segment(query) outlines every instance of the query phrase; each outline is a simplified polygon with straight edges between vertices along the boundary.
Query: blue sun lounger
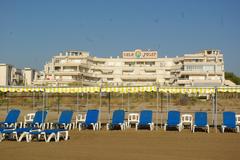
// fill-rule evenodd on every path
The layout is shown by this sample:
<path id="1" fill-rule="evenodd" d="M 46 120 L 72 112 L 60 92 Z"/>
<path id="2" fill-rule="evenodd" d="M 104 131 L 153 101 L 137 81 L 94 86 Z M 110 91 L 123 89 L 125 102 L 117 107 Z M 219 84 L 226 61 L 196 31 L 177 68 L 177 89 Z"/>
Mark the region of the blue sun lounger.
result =
<path id="1" fill-rule="evenodd" d="M 49 129 L 43 130 L 37 129 L 29 131 L 29 132 L 26 136 L 26 140 L 27 142 L 31 142 L 34 137 L 38 138 L 37 139 L 37 140 L 41 140 L 43 138 L 45 142 L 50 142 L 54 137 L 54 141 L 57 142 L 61 139 L 59 138 L 63 138 L 64 140 L 68 140 L 69 138 L 69 131 L 65 129 L 60 129 L 61 128 L 57 129 Z"/>
<path id="2" fill-rule="evenodd" d="M 37 111 L 34 118 L 32 123 L 30 123 L 26 126 L 29 126 L 25 128 L 7 129 L 4 129 L 1 133 L 1 140 L 5 139 L 6 136 L 16 139 L 19 143 L 25 136 L 27 139 L 27 136 L 31 130 L 36 130 L 43 129 L 44 127 L 44 123 L 47 115 L 47 111 Z"/>
<path id="3" fill-rule="evenodd" d="M 126 127 L 125 122 L 125 111 L 123 110 L 116 110 L 113 112 L 112 121 L 111 123 L 107 123 L 107 127 L 106 125 L 107 130 L 114 129 L 118 127 L 120 127 L 121 130 L 125 130 Z"/>
<path id="4" fill-rule="evenodd" d="M 223 123 L 221 127 L 222 133 L 226 132 L 225 131 L 225 129 L 229 129 L 234 130 L 237 132 L 239 132 L 239 126 L 236 125 L 236 113 L 234 112 L 223 112 Z"/>
<path id="5" fill-rule="evenodd" d="M 149 127 L 151 131 L 154 129 L 154 123 L 152 121 L 152 111 L 150 110 L 144 110 L 140 112 L 140 118 L 138 123 L 136 123 L 136 130 L 141 129 L 139 128 L 144 128 Z"/>
<path id="6" fill-rule="evenodd" d="M 66 129 L 70 130 L 71 128 L 71 124 L 73 113 L 73 111 L 71 110 L 66 110 L 62 111 L 62 112 L 57 123 L 51 123 L 51 130 L 54 126 L 56 129 Z"/>
<path id="7" fill-rule="evenodd" d="M 36 137 L 39 141 L 42 138 L 44 138 L 45 142 L 50 142 L 51 139 L 54 138 L 55 142 L 58 142 L 61 137 L 63 137 L 65 141 L 66 140 L 68 139 L 68 133 L 69 135 L 68 129 L 69 129 L 72 127 L 70 126 L 73 114 L 73 111 L 69 110 L 64 110 L 61 114 L 57 123 L 52 123 L 51 125 L 51 129 L 47 129 L 43 130 L 35 128 L 36 129 L 31 129 L 28 133 L 24 133 L 26 134 L 26 138 L 27 142 L 29 142 L 34 138 Z M 55 128 L 53 130 L 53 126 L 54 124 Z"/>
<path id="8" fill-rule="evenodd" d="M 84 123 L 79 123 L 79 131 L 83 129 L 81 128 L 88 128 L 92 127 L 94 131 L 97 130 L 99 130 L 101 126 L 101 124 L 98 120 L 99 114 L 99 110 L 88 110 L 87 112 L 86 119 Z"/>
<path id="9" fill-rule="evenodd" d="M 6 128 L 0 131 L 0 141 L 1 141 L 7 137 L 11 139 L 15 139 L 19 142 L 21 141 L 23 137 L 22 134 L 25 133 L 24 135 L 25 137 L 25 134 L 29 132 L 29 131 L 33 129 L 37 129 L 39 128 L 34 128 L 31 127 L 27 128 Z"/>
<path id="10" fill-rule="evenodd" d="M 20 114 L 20 110 L 16 109 L 13 109 L 9 111 L 5 119 L 5 121 L 1 122 L 0 123 L 0 140 L 1 142 L 4 138 L 5 140 L 5 135 L 6 135 L 5 131 L 12 131 L 16 129 L 17 125 L 17 120 Z"/>
<path id="11" fill-rule="evenodd" d="M 12 128 L 4 127 L 5 128 L 0 128 L 0 143 L 4 138 L 5 140 L 5 133 L 8 129 L 9 130 L 13 131 L 15 128 Z"/>
<path id="12" fill-rule="evenodd" d="M 38 128 L 19 128 L 12 130 L 13 129 L 8 129 L 0 130 L 0 141 L 2 141 L 5 137 L 6 135 L 11 136 L 8 138 L 16 139 L 20 143 L 25 136 L 27 142 L 30 142 L 35 136 L 39 140 L 43 137 L 45 141 L 46 142 L 50 142 L 53 137 L 56 143 L 57 142 L 62 138 L 65 140 L 68 140 L 69 136 L 69 131 L 64 129 L 50 129 L 42 130 Z"/>
<path id="13" fill-rule="evenodd" d="M 194 133 L 196 128 L 201 128 L 205 129 L 208 134 L 209 132 L 209 127 L 207 117 L 207 113 L 205 112 L 196 112 L 195 114 L 195 118 L 193 127 L 192 128 L 192 132 Z"/>
<path id="14" fill-rule="evenodd" d="M 168 113 L 168 117 L 167 122 L 164 126 L 164 130 L 166 131 L 168 127 L 175 127 L 177 128 L 179 132 L 183 129 L 183 126 L 181 122 L 180 113 L 179 111 L 169 111 Z"/>
<path id="15" fill-rule="evenodd" d="M 8 113 L 4 121 L 2 122 L 0 122 L 0 124 L 1 128 L 10 127 L 15 127 L 15 129 L 17 125 L 17 121 L 20 114 L 20 110 L 16 109 L 11 109 Z"/>

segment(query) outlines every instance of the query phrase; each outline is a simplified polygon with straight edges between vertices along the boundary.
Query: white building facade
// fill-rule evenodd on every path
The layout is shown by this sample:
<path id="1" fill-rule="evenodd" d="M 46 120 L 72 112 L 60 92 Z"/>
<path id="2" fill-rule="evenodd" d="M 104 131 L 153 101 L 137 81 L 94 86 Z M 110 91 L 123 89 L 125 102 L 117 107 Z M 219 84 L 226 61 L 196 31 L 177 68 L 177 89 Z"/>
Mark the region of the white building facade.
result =
<path id="1" fill-rule="evenodd" d="M 22 71 L 21 69 L 18 69 L 13 66 L 9 64 L 0 64 L 0 86 L 16 85 L 20 85 L 23 84 L 23 80 Z"/>
<path id="2" fill-rule="evenodd" d="M 93 57 L 87 52 L 75 50 L 71 50 L 60 53 L 52 58 L 45 66 L 41 76 L 40 76 L 34 80 L 34 85 L 61 86 L 67 86 L 71 85 L 78 86 L 99 86 L 103 85 L 116 86 L 144 86 L 148 85 L 171 86 L 221 86 L 225 84 L 224 71 L 224 65 L 223 54 L 218 50 L 204 50 L 200 52 L 191 54 L 185 54 L 184 56 L 171 58 L 166 57 L 162 58 L 158 58 L 158 54 L 157 51 L 143 51 L 139 49 L 132 51 L 123 51 L 120 57 L 113 58 L 111 57 L 107 58 Z"/>
<path id="3" fill-rule="evenodd" d="M 34 77 L 36 73 L 36 71 L 30 68 L 19 69 L 13 66 L 14 65 L 6 64 L 0 64 L 0 86 L 32 86 L 33 84 Z"/>

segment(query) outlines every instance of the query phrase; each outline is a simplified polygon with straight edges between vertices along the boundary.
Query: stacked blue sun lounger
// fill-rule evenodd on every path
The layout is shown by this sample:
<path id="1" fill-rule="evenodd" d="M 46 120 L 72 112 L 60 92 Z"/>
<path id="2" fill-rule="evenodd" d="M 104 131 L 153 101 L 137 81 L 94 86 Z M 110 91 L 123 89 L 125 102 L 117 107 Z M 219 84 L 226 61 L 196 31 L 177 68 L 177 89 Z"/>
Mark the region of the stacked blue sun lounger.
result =
<path id="1" fill-rule="evenodd" d="M 119 129 L 124 130 L 126 129 L 125 118 L 125 111 L 123 110 L 116 110 L 113 112 L 112 121 L 111 123 L 107 123 L 106 128 L 108 129 L 106 130 L 111 130 L 121 128 Z"/>
<path id="2" fill-rule="evenodd" d="M 196 112 L 195 115 L 194 124 L 192 128 L 192 130 L 193 134 L 197 128 L 203 129 L 208 133 L 209 133 L 209 129 L 207 114 L 206 112 Z"/>
<path id="3" fill-rule="evenodd" d="M 72 127 L 71 123 L 73 114 L 73 111 L 71 110 L 66 110 L 62 111 L 62 112 L 59 118 L 58 122 L 52 123 L 51 122 L 51 127 L 49 128 L 53 128 L 66 129 L 70 130 Z"/>
<path id="4" fill-rule="evenodd" d="M 35 129 L 37 130 L 33 130 L 29 131 L 29 132 L 26 138 L 26 141 L 29 142 L 33 140 L 33 138 L 36 138 L 37 140 L 41 140 L 43 136 L 45 142 L 50 142 L 53 138 L 55 142 L 58 142 L 62 136 L 64 140 L 68 140 L 69 138 L 69 131 L 65 129 L 49 129 L 41 130 Z"/>
<path id="5" fill-rule="evenodd" d="M 85 128 L 92 128 L 95 132 L 95 130 L 99 130 L 101 126 L 101 123 L 98 121 L 99 117 L 99 110 L 95 109 L 91 110 L 88 110 L 87 113 L 85 122 L 81 123 L 79 123 L 79 131 Z"/>
<path id="6" fill-rule="evenodd" d="M 152 111 L 150 110 L 144 110 L 140 112 L 140 118 L 138 123 L 136 123 L 136 130 L 143 128 L 150 128 L 151 132 L 154 128 L 154 124 L 152 120 Z"/>
<path id="7" fill-rule="evenodd" d="M 164 126 L 164 128 L 165 132 L 168 128 L 177 128 L 179 132 L 183 129 L 183 126 L 181 122 L 180 113 L 179 111 L 169 111 L 168 113 L 168 117 L 167 122 Z"/>
<path id="8" fill-rule="evenodd" d="M 221 129 L 222 133 L 224 133 L 226 129 L 231 130 L 238 132 L 239 132 L 239 126 L 237 126 L 236 121 L 236 113 L 234 112 L 225 111 L 227 112 L 223 112 L 223 125 L 222 123 Z"/>
<path id="9" fill-rule="evenodd" d="M 6 137 L 16 139 L 18 141 L 22 141 L 23 138 L 27 138 L 28 133 L 32 130 L 37 130 L 35 129 L 41 130 L 44 125 L 45 120 L 47 115 L 47 111 L 37 111 L 34 118 L 32 123 L 28 123 L 26 128 L 20 128 L 10 129 L 6 129 L 2 131 L 2 139 L 5 139 Z"/>
<path id="10" fill-rule="evenodd" d="M 13 109 L 9 111 L 4 121 L 2 122 L 0 122 L 0 141 L 2 141 L 5 137 L 5 133 L 3 133 L 7 130 L 12 130 L 16 129 L 17 125 L 17 121 L 20 114 L 20 110 L 16 109 Z"/>
<path id="11" fill-rule="evenodd" d="M 33 129 L 28 132 L 30 133 L 27 133 L 27 137 L 26 138 L 29 143 L 33 138 L 37 138 L 35 139 L 39 140 L 42 138 L 44 138 L 45 142 L 50 142 L 52 138 L 56 142 L 58 142 L 59 141 L 61 137 L 65 140 L 68 140 L 69 136 L 69 131 L 67 131 L 71 128 L 70 126 L 73 114 L 73 111 L 69 110 L 66 110 L 62 112 L 57 123 L 52 123 L 55 124 L 51 126 L 51 129 L 43 129 L 45 130 L 37 129 Z"/>
<path id="12" fill-rule="evenodd" d="M 0 128 L 6 128 L 15 127 L 16 129 L 17 125 L 17 121 L 20 114 L 20 110 L 16 109 L 11 109 L 8 113 L 4 121 L 2 122 L 0 122 Z"/>
<path id="13" fill-rule="evenodd" d="M 35 138 L 39 140 L 43 138 L 46 142 L 50 142 L 53 137 L 56 142 L 58 142 L 62 137 L 65 141 L 69 138 L 69 134 L 67 129 L 68 127 L 71 122 L 73 111 L 63 111 L 61 114 L 59 118 L 59 122 L 57 123 L 56 124 L 54 128 L 50 129 L 44 129 L 45 125 L 44 125 L 47 114 L 47 111 L 37 111 L 34 118 L 32 123 L 28 123 L 26 128 L 10 128 L 1 130 L 0 139 L 1 140 L 8 138 L 12 138 L 15 139 L 19 142 L 23 140 L 24 138 L 28 142 L 29 142 Z"/>

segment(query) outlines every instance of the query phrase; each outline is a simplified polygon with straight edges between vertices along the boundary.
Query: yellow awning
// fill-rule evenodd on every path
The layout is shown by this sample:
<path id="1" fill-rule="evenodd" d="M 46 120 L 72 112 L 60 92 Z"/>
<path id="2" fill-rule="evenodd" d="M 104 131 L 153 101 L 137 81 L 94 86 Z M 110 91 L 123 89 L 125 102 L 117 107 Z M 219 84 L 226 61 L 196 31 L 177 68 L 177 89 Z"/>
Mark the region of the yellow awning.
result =
<path id="1" fill-rule="evenodd" d="M 150 92 L 157 92 L 157 88 L 156 86 L 146 86 L 142 87 L 101 87 L 103 88 L 97 87 L 0 87 L 0 92 L 16 92 L 20 93 L 25 92 L 36 92 L 57 93 L 86 93 L 105 92 L 126 93 Z M 177 94 L 175 93 L 188 94 L 211 94 L 215 93 L 215 88 L 213 87 L 160 87 L 158 90 L 159 92 Z M 230 93 L 240 93 L 240 87 L 220 87 L 216 89 L 218 92 L 223 93 L 229 92 Z"/>

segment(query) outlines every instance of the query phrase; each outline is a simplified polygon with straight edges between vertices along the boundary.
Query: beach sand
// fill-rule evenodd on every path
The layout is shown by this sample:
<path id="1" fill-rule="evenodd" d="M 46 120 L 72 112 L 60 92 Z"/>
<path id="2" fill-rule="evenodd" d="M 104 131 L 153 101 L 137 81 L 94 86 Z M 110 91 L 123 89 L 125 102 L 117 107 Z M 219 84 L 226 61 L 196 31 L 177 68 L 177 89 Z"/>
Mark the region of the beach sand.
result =
<path id="1" fill-rule="evenodd" d="M 217 133 L 212 129 L 209 134 L 203 132 L 191 133 L 189 129 L 185 129 L 181 132 L 175 131 L 169 131 L 165 132 L 161 129 L 157 131 L 152 131 L 144 130 L 136 131 L 132 128 L 125 131 L 105 131 L 104 129 L 100 131 L 85 130 L 80 132 L 76 129 L 70 132 L 70 138 L 68 141 L 52 142 L 48 143 L 35 141 L 29 143 L 25 142 L 7 141 L 0 142 L 0 154 L 1 160 L 13 159 L 24 160 L 28 159 L 35 160 L 50 160 L 54 159 L 63 160 L 76 160 L 74 159 L 83 160 L 107 160 L 111 159 L 118 160 L 134 160 L 132 159 L 141 160 L 152 160 L 156 159 L 161 160 L 195 160 L 193 159 L 202 160 L 219 160 L 240 159 L 240 133 Z"/>

